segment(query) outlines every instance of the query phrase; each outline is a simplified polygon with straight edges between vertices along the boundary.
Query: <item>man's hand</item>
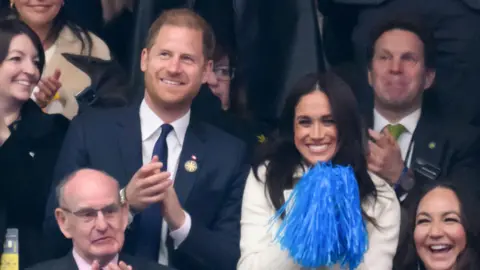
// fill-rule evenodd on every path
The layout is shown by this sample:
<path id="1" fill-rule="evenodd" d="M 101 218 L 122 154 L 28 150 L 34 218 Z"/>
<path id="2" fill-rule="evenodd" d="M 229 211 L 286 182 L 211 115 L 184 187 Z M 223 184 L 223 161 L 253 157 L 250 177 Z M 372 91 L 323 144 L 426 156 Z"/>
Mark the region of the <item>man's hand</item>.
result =
<path id="1" fill-rule="evenodd" d="M 185 213 L 179 201 L 175 190 L 173 186 L 172 186 L 167 189 L 165 197 L 161 204 L 161 209 L 162 215 L 167 223 L 169 228 L 173 231 L 178 229 L 184 225 L 185 221 Z"/>
<path id="2" fill-rule="evenodd" d="M 404 168 L 404 162 L 402 158 L 400 149 L 396 141 L 388 131 L 381 133 L 371 130 L 369 130 L 369 134 L 374 141 L 370 140 L 368 143 L 369 147 L 369 152 L 367 157 L 368 169 L 384 179 L 392 185 L 394 185 L 399 179 Z"/>
<path id="3" fill-rule="evenodd" d="M 121 261 L 120 261 L 118 265 L 111 263 L 109 264 L 105 267 L 102 269 L 109 270 L 133 270 L 132 266 L 126 264 L 125 262 Z M 101 270 L 100 265 L 98 262 L 99 261 L 94 261 L 92 265 L 92 270 Z"/>
<path id="4" fill-rule="evenodd" d="M 158 157 L 155 155 L 150 163 L 143 166 L 137 171 L 125 188 L 126 198 L 131 208 L 135 211 L 139 212 L 143 210 L 151 204 L 160 202 L 160 201 L 164 200 L 166 191 L 173 183 L 170 179 L 170 172 L 160 172 L 163 164 L 158 161 Z"/>
<path id="5" fill-rule="evenodd" d="M 57 69 L 53 75 L 49 77 L 40 79 L 40 80 L 37 85 L 39 89 L 39 91 L 35 93 L 34 92 L 35 99 L 36 97 L 36 102 L 41 108 L 45 108 L 51 101 L 54 97 L 62 85 L 59 80 L 61 73 L 61 71 Z"/>

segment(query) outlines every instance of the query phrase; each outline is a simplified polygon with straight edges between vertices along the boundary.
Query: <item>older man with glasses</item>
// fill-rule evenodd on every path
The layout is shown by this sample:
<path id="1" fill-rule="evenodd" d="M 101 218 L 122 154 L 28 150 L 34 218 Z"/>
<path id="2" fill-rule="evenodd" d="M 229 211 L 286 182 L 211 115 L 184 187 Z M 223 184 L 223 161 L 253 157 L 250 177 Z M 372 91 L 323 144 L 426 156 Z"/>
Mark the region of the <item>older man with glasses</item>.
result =
<path id="1" fill-rule="evenodd" d="M 55 217 L 60 228 L 65 237 L 73 240 L 73 249 L 66 257 L 42 263 L 30 269 L 33 270 L 53 269 L 60 270 L 98 270 L 102 269 L 111 270 L 130 270 L 134 269 L 157 270 L 165 270 L 170 269 L 153 262 L 147 262 L 135 257 L 119 254 L 124 244 L 124 236 L 128 223 L 128 207 L 126 203 L 122 204 L 120 199 L 118 182 L 113 178 L 102 172 L 90 169 L 80 169 L 63 179 L 57 187 L 56 192 L 59 207 L 55 211 Z"/>

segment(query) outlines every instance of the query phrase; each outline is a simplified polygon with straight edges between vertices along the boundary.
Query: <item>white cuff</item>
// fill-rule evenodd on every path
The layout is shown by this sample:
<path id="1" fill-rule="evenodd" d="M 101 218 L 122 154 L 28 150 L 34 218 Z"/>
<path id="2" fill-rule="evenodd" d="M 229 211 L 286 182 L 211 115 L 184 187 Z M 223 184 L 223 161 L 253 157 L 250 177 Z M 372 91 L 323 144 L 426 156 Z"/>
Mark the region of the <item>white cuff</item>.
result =
<path id="1" fill-rule="evenodd" d="M 190 231 L 191 227 L 191 218 L 189 214 L 185 211 L 184 212 L 185 216 L 185 220 L 183 225 L 175 231 L 171 231 L 169 235 L 173 238 L 174 249 L 177 249 L 180 244 L 186 239 Z"/>
<path id="2" fill-rule="evenodd" d="M 135 213 L 134 215 L 130 209 L 129 208 L 128 215 L 128 219 L 127 226 L 129 227 L 133 221 L 134 219 Z"/>

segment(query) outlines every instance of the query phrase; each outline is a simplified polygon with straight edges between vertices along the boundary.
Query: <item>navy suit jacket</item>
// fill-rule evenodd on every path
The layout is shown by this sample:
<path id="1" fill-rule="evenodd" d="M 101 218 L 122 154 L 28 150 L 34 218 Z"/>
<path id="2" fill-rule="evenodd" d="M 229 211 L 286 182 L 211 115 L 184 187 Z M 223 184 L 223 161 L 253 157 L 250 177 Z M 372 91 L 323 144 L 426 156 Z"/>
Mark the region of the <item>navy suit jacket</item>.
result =
<path id="1" fill-rule="evenodd" d="M 30 268 L 25 269 L 28 270 L 49 270 L 53 269 L 60 270 L 78 270 L 78 267 L 71 252 L 65 256 L 61 258 L 40 263 Z M 145 261 L 145 260 L 124 254 L 119 254 L 119 261 L 122 261 L 129 265 L 131 265 L 133 269 L 150 270 L 174 270 L 174 269 L 152 262 Z"/>
<path id="2" fill-rule="evenodd" d="M 174 186 L 181 204 L 191 217 L 192 225 L 189 235 L 175 251 L 169 243 L 170 265 L 178 269 L 235 269 L 240 253 L 239 249 L 241 200 L 249 167 L 246 161 L 246 147 L 244 143 L 232 136 L 208 124 L 197 121 L 192 115 L 179 161 Z M 120 187 L 126 186 L 134 174 L 142 165 L 142 145 L 139 112 L 139 104 L 128 107 L 99 110 L 93 109 L 77 116 L 72 122 L 65 139 L 54 174 L 56 182 L 76 169 L 86 167 L 101 170 L 113 176 L 119 183 Z M 71 243 L 65 242 L 55 221 L 54 209 L 57 205 L 53 187 L 47 205 L 45 227 L 46 233 L 59 249 L 56 256 L 65 255 L 71 248 Z M 135 227 L 141 215 L 135 219 L 126 232 L 126 241 L 123 251 L 134 255 L 134 244 L 137 232 Z M 186 171 L 184 165 L 194 155 L 197 159 L 198 169 L 194 172 Z"/>

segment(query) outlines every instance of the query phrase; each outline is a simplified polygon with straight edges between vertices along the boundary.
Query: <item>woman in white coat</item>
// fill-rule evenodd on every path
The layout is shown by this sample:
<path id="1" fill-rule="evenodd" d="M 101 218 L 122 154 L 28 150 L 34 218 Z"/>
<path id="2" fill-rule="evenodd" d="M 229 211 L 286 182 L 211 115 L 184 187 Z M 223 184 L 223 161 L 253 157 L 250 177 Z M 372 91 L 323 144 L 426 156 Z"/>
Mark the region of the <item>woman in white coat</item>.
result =
<path id="1" fill-rule="evenodd" d="M 322 75 L 310 74 L 301 79 L 288 97 L 282 114 L 277 138 L 269 142 L 262 157 L 254 166 L 247 180 L 242 206 L 240 247 L 241 255 L 238 265 L 239 270 L 294 270 L 303 268 L 294 262 L 275 240 L 276 233 L 281 221 L 271 224 L 276 211 L 282 206 L 306 168 L 320 161 L 330 161 L 334 164 L 352 166 L 359 187 L 363 218 L 367 225 L 368 241 L 368 248 L 358 269 L 371 270 L 392 270 L 392 262 L 397 247 L 400 223 L 400 205 L 392 188 L 382 179 L 367 171 L 366 155 L 364 145 L 363 131 L 355 99 L 346 83 L 332 73 Z"/>

